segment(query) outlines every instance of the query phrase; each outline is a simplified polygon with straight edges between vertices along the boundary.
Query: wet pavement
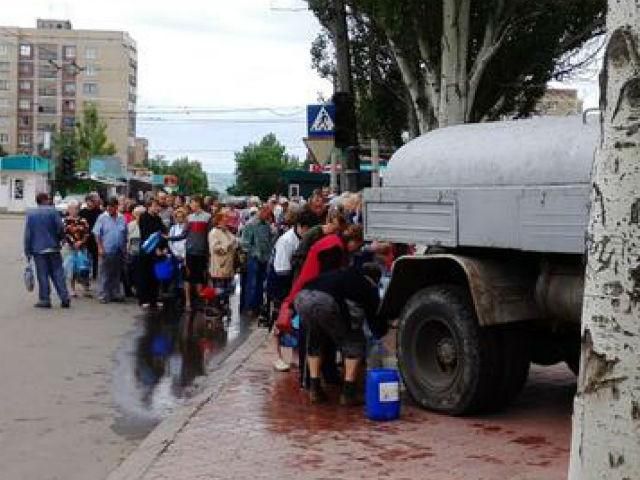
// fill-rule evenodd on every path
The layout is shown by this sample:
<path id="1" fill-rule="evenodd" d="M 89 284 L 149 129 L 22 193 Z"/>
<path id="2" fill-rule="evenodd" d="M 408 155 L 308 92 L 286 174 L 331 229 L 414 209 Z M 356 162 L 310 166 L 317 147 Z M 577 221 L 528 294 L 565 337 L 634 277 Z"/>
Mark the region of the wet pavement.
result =
<path id="1" fill-rule="evenodd" d="M 529 381 L 523 393 L 512 407 L 500 414 L 479 417 L 453 418 L 421 410 L 405 398 L 401 420 L 389 423 L 376 423 L 365 419 L 362 408 L 345 408 L 337 405 L 337 391 L 331 391 L 332 404 L 312 407 L 297 385 L 296 371 L 283 374 L 274 372 L 271 366 L 274 356 L 266 342 L 231 378 L 216 399 L 205 404 L 190 418 L 142 477 L 146 480 L 176 479 L 231 479 L 238 478 L 269 479 L 340 479 L 375 478 L 447 480 L 469 479 L 478 480 L 558 480 L 566 478 L 570 436 L 570 414 L 576 379 L 564 365 L 544 368 L 534 367 Z"/>
<path id="2" fill-rule="evenodd" d="M 248 336 L 253 328 L 234 311 L 231 319 L 207 316 L 208 311 L 198 309 L 188 314 L 174 307 L 174 302 L 168 301 L 163 309 L 151 311 L 137 318 L 136 328 L 125 340 L 116 354 L 114 374 L 114 398 L 120 413 L 113 426 L 114 431 L 130 438 L 143 438 L 162 420 L 173 413 L 176 409 L 186 404 L 206 387 L 208 373 L 215 370 Z"/>

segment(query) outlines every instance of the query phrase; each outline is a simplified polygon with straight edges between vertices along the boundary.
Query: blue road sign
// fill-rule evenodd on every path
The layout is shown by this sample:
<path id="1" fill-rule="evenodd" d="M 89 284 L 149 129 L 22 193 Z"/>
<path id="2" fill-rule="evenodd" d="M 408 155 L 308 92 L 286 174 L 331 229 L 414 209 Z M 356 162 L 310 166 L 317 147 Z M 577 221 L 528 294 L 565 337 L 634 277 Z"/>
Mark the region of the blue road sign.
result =
<path id="1" fill-rule="evenodd" d="M 319 105 L 307 105 L 307 129 L 309 138 L 322 138 L 333 137 L 335 133 L 335 105 L 331 104 L 323 104 Z"/>

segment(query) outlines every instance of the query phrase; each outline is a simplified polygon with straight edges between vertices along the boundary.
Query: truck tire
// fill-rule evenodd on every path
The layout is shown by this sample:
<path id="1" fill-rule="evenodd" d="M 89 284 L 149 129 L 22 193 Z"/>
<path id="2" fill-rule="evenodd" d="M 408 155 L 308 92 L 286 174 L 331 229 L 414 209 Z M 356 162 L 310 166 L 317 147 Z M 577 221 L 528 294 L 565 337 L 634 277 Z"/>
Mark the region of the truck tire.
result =
<path id="1" fill-rule="evenodd" d="M 409 394 L 421 407 L 453 415 L 461 415 L 486 410 L 495 397 L 496 389 L 503 375 L 499 341 L 494 332 L 479 327 L 474 309 L 466 289 L 453 285 L 427 287 L 413 295 L 405 307 L 400 320 L 397 339 L 397 351 L 399 367 Z"/>
<path id="2" fill-rule="evenodd" d="M 501 353 L 500 368 L 501 366 L 502 374 L 497 390 L 494 407 L 499 409 L 508 405 L 517 397 L 522 390 L 528 378 L 530 365 L 530 346 L 528 336 L 528 330 L 525 324 L 517 323 L 495 327 L 495 333 L 499 339 L 499 349 Z"/>

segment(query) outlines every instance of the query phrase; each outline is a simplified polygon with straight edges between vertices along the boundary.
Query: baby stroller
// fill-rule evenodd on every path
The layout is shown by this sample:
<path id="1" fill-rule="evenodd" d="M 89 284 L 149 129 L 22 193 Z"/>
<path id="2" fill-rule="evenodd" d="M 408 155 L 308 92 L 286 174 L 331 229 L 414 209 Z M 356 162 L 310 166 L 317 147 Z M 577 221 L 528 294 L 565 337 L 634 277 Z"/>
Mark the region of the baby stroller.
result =
<path id="1" fill-rule="evenodd" d="M 203 304 L 201 309 L 200 309 L 204 317 L 205 326 L 205 330 L 209 332 L 213 332 L 217 330 L 224 329 L 224 321 L 227 311 L 224 302 L 224 295 L 219 289 L 212 287 L 205 287 L 202 291 L 200 295 Z"/>

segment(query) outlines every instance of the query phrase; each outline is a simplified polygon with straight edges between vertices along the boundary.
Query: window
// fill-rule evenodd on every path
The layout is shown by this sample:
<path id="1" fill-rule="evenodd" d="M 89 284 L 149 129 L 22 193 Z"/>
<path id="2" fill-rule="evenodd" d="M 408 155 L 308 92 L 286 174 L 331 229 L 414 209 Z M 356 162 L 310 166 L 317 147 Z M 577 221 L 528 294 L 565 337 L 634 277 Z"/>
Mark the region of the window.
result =
<path id="1" fill-rule="evenodd" d="M 22 92 L 28 93 L 32 91 L 32 88 L 33 82 L 28 80 L 23 80 L 19 82 L 19 90 Z"/>
<path id="2" fill-rule="evenodd" d="M 0 109 L 7 109 L 9 105 L 8 99 L 6 98 L 0 98 Z"/>
<path id="3" fill-rule="evenodd" d="M 16 178 L 13 182 L 13 190 L 12 195 L 13 199 L 18 200 L 23 200 L 24 198 L 24 181 L 25 180 Z"/>
<path id="4" fill-rule="evenodd" d="M 57 45 L 38 45 L 38 59 L 46 61 L 51 60 L 56 60 L 58 57 Z"/>
<path id="5" fill-rule="evenodd" d="M 98 85 L 95 83 L 84 83 L 83 86 L 83 93 L 87 95 L 96 95 L 98 92 Z"/>
<path id="6" fill-rule="evenodd" d="M 0 118 L 0 127 L 8 127 L 9 123 L 9 117 L 5 115 L 1 115 Z"/>
<path id="7" fill-rule="evenodd" d="M 8 144 L 9 142 L 9 135 L 6 133 L 0 133 L 0 144 Z"/>
<path id="8" fill-rule="evenodd" d="M 84 71 L 86 76 L 91 77 L 96 76 L 97 70 L 95 66 L 96 65 L 86 65 L 85 69 Z"/>
<path id="9" fill-rule="evenodd" d="M 76 94 L 76 84 L 74 83 L 72 83 L 68 82 L 70 83 L 65 83 L 63 88 L 64 90 L 64 94 L 67 95 L 72 95 L 72 96 Z"/>
<path id="10" fill-rule="evenodd" d="M 63 125 L 63 127 L 70 128 L 76 127 L 75 126 L 75 117 L 63 117 L 62 123 Z"/>
<path id="11" fill-rule="evenodd" d="M 5 91 L 9 90 L 9 81 L 7 80 L 0 80 L 0 91 Z"/>
<path id="12" fill-rule="evenodd" d="M 57 76 L 58 70 L 55 66 L 48 63 L 44 63 L 40 65 L 39 70 L 39 75 L 38 73 L 39 78 L 56 78 Z"/>
<path id="13" fill-rule="evenodd" d="M 7 56 L 8 54 L 8 45 L 6 44 L 0 44 L 0 56 Z"/>
<path id="14" fill-rule="evenodd" d="M 30 128 L 32 123 L 31 122 L 31 117 L 27 116 L 20 116 L 19 119 L 19 128 Z"/>
<path id="15" fill-rule="evenodd" d="M 21 146 L 30 146 L 31 144 L 31 135 L 29 134 L 19 134 L 18 137 L 18 144 Z"/>
<path id="16" fill-rule="evenodd" d="M 9 72 L 10 70 L 10 63 L 8 62 L 2 61 L 4 62 L 0 62 L 0 72 Z"/>
<path id="17" fill-rule="evenodd" d="M 20 57 L 25 58 L 31 58 L 32 56 L 32 46 L 29 44 L 20 44 Z"/>
<path id="18" fill-rule="evenodd" d="M 71 60 L 76 58 L 76 47 L 74 46 L 66 46 L 63 48 L 64 52 L 64 58 L 68 60 Z"/>
<path id="19" fill-rule="evenodd" d="M 32 76 L 34 71 L 32 63 L 23 62 L 19 62 L 19 74 L 25 76 Z"/>
<path id="20" fill-rule="evenodd" d="M 38 107 L 38 112 L 46 114 L 53 114 L 57 113 L 57 103 L 55 99 L 47 98 L 41 98 Z"/>
<path id="21" fill-rule="evenodd" d="M 30 111 L 32 107 L 31 102 L 31 100 L 27 99 L 20 99 L 18 103 L 18 107 L 20 111 Z"/>
<path id="22" fill-rule="evenodd" d="M 96 59 L 97 57 L 97 49 L 93 47 L 87 47 L 85 50 L 85 58 L 88 59 Z"/>
<path id="23" fill-rule="evenodd" d="M 76 108 L 76 104 L 75 100 L 64 100 L 63 103 L 63 111 L 68 112 L 74 112 Z"/>
<path id="24" fill-rule="evenodd" d="M 47 83 L 41 81 L 38 90 L 38 95 L 48 97 L 53 96 L 57 96 L 57 87 L 55 82 L 51 82 Z"/>
<path id="25" fill-rule="evenodd" d="M 43 132 L 43 131 L 47 131 L 51 132 L 55 131 L 57 127 L 56 123 L 48 122 L 39 122 L 37 126 L 38 131 Z"/>

